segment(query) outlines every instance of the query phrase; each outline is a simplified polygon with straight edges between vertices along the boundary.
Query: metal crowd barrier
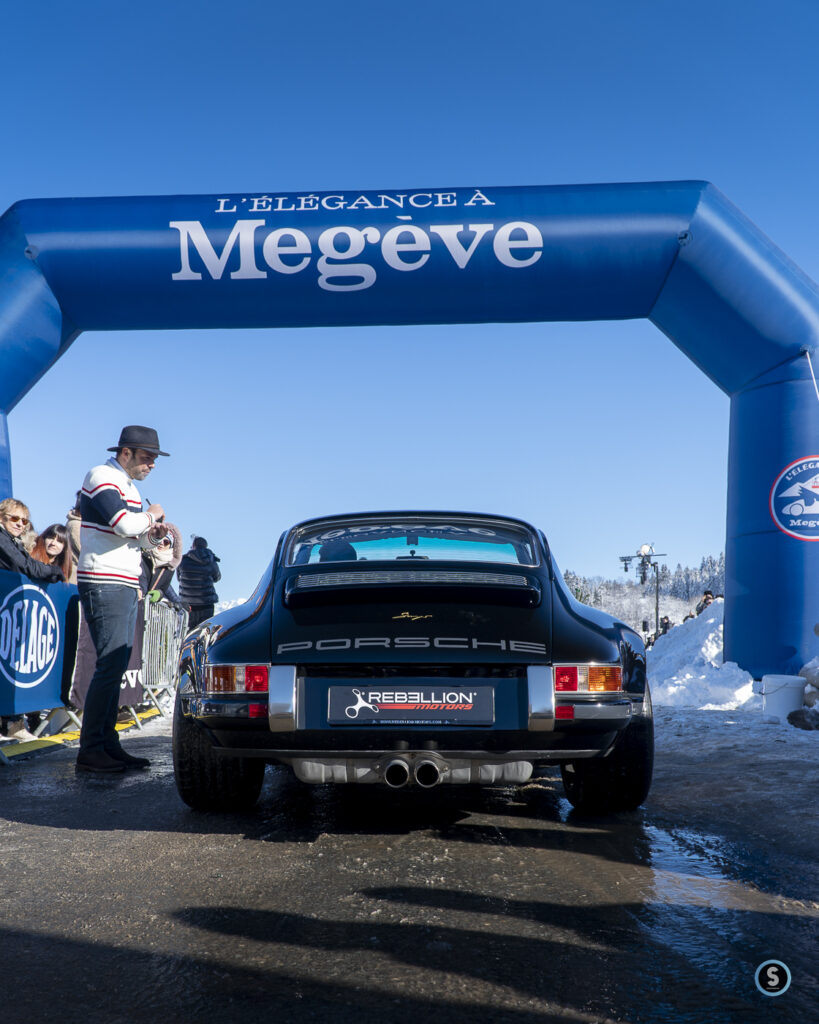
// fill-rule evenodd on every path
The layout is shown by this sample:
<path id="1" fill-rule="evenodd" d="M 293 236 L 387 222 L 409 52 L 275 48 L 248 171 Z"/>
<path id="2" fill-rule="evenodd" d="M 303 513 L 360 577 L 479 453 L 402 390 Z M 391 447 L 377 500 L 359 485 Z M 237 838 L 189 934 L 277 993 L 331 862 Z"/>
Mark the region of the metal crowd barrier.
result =
<path id="1" fill-rule="evenodd" d="M 172 696 L 177 685 L 178 665 L 182 642 L 187 630 L 188 614 L 185 610 L 164 602 L 152 603 L 145 601 L 145 623 L 142 652 L 142 682 L 146 697 L 162 715 L 166 714 L 160 703 L 160 697 L 164 694 Z"/>

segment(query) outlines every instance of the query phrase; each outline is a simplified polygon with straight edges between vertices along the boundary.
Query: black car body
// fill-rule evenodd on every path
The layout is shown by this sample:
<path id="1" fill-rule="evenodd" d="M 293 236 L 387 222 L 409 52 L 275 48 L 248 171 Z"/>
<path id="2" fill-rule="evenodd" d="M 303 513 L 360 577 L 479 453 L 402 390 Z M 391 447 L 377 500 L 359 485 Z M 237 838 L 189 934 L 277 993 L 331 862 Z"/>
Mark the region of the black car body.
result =
<path id="1" fill-rule="evenodd" d="M 183 800 L 197 809 L 247 807 L 259 796 L 265 761 L 289 765 L 304 782 L 409 784 L 430 788 L 442 783 L 523 784 L 538 764 L 559 764 L 568 798 L 578 808 L 601 810 L 633 809 L 645 799 L 652 777 L 653 729 L 643 641 L 635 631 L 612 616 L 580 604 L 567 589 L 543 534 L 519 519 L 466 513 L 400 512 L 336 516 L 301 522 L 282 536 L 273 559 L 249 601 L 220 613 L 189 634 L 183 646 L 174 727 L 174 756 L 177 785 Z"/>

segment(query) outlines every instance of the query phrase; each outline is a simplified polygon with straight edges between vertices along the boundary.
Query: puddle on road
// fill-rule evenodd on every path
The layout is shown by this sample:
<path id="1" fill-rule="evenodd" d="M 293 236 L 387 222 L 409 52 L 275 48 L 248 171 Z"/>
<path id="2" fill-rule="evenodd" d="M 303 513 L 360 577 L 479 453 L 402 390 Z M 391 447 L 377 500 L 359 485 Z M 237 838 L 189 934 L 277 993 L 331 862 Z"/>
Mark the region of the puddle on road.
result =
<path id="1" fill-rule="evenodd" d="M 784 960 L 793 973 L 793 988 L 788 997 L 789 1012 L 800 1012 L 814 1001 L 819 914 L 813 864 L 793 860 L 772 847 L 738 841 L 704 830 L 671 824 L 646 812 L 598 818 L 580 816 L 557 790 L 552 792 L 551 813 L 540 817 L 540 842 L 532 842 L 538 820 L 525 814 L 516 821 L 511 816 L 512 801 L 497 820 L 507 842 L 515 848 L 533 844 L 581 858 L 580 875 L 588 879 L 584 900 L 596 901 L 602 915 L 605 907 L 620 906 L 637 928 L 640 949 L 658 951 L 654 969 L 663 982 L 654 994 L 658 1020 L 701 1024 L 702 1007 L 663 1006 L 662 985 L 684 995 L 692 977 L 700 979 L 731 1004 L 757 998 L 753 974 L 768 959 Z M 730 1016 L 738 1008 L 722 1006 L 718 1020 L 746 1019 Z M 480 814 L 465 825 L 477 821 L 485 828 L 490 816 Z M 538 808 L 550 809 L 542 799 Z"/>
<path id="2" fill-rule="evenodd" d="M 731 910 L 743 910 L 816 917 L 819 921 L 819 904 L 787 897 L 777 893 L 777 881 L 762 864 L 749 865 L 750 852 L 737 847 L 720 837 L 686 829 L 665 830 L 648 825 L 645 830 L 651 845 L 653 902 Z"/>
<path id="3" fill-rule="evenodd" d="M 649 938 L 674 953 L 664 968 L 667 983 L 690 966 L 718 989 L 744 999 L 754 992 L 753 976 L 759 965 L 771 958 L 787 963 L 796 981 L 789 1002 L 790 1010 L 811 1003 L 815 989 L 815 953 L 819 930 L 819 904 L 812 900 L 788 897 L 782 891 L 789 867 L 718 836 L 687 828 L 669 829 L 646 823 L 643 828 L 650 847 L 650 865 L 637 884 L 640 907 L 631 915 Z"/>
<path id="4" fill-rule="evenodd" d="M 781 883 L 794 881 L 792 872 L 786 876 L 787 864 L 775 851 L 772 856 L 742 846 L 717 835 L 689 828 L 664 827 L 650 822 L 646 817 L 638 824 L 636 837 L 631 822 L 622 831 L 622 839 L 633 848 L 631 855 L 623 848 L 624 859 L 650 866 L 651 871 L 642 888 L 646 903 L 672 904 L 814 916 L 819 920 L 819 902 L 788 897 L 779 893 Z M 568 800 L 560 798 L 558 802 L 558 818 L 570 828 L 576 815 Z M 813 870 L 809 865 L 800 865 L 803 871 Z"/>

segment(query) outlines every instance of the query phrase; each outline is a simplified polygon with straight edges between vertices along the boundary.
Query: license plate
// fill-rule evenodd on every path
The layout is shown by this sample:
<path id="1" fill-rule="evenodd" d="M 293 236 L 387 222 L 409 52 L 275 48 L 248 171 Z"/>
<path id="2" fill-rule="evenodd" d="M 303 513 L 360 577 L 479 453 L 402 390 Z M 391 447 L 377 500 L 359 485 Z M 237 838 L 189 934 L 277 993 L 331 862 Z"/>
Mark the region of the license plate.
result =
<path id="1" fill-rule="evenodd" d="M 400 686 L 391 681 L 389 686 L 331 686 L 328 691 L 328 723 L 332 725 L 353 725 L 382 726 L 415 724 L 429 725 L 484 726 L 494 723 L 494 688 L 490 686 L 412 685 Z"/>

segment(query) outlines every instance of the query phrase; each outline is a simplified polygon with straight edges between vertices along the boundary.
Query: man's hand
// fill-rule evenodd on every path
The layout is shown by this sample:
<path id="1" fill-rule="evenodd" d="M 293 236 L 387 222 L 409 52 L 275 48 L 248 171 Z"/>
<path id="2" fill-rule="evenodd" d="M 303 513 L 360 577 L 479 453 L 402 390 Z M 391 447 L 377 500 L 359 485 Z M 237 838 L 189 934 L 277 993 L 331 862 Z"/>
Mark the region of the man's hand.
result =
<path id="1" fill-rule="evenodd" d="M 157 523 L 165 519 L 165 513 L 163 507 L 159 504 L 151 504 L 146 511 L 152 515 Z"/>
<path id="2" fill-rule="evenodd" d="M 156 545 L 169 534 L 163 523 L 157 522 L 148 530 L 148 535 L 152 543 Z"/>

